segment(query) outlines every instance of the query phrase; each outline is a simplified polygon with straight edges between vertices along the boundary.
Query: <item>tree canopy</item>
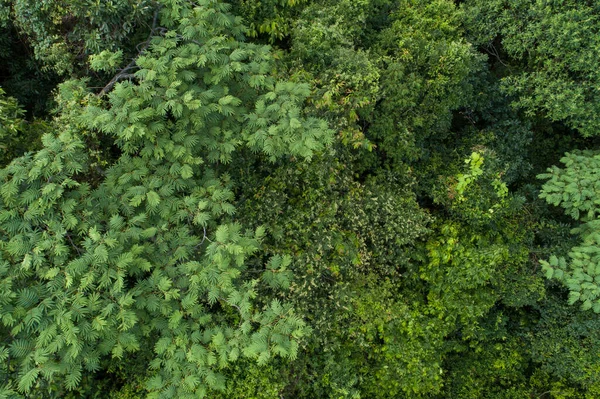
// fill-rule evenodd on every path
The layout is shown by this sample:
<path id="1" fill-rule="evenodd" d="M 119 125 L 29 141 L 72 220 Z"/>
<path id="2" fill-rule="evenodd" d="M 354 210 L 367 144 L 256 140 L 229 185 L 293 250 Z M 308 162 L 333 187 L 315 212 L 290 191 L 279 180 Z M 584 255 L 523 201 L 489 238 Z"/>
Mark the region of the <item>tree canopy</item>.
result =
<path id="1" fill-rule="evenodd" d="M 0 5 L 0 373 L 0 398 L 238 398 L 242 399 L 513 398 L 594 398 L 600 396 L 600 159 L 598 143 L 598 39 L 600 7 L 599 1 L 303 0 L 169 0 L 57 1 L 1 0 Z"/>

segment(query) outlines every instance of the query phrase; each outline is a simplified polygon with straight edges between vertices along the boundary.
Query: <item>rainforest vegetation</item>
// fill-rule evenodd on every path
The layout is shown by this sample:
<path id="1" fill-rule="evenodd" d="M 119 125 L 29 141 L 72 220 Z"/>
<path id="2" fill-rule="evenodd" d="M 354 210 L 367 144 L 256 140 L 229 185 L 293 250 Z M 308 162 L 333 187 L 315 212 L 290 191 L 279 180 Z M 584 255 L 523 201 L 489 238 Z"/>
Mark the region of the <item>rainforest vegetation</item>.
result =
<path id="1" fill-rule="evenodd" d="M 0 0 L 0 399 L 18 398 L 411 399 L 600 398 L 600 0 L 230 0 Z"/>

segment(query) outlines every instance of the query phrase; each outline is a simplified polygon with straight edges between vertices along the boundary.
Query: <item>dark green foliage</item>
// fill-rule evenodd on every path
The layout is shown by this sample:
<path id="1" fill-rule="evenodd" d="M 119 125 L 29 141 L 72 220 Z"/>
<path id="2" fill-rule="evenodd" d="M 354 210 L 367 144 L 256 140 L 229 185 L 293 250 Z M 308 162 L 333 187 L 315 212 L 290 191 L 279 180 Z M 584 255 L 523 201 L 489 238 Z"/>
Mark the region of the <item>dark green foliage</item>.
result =
<path id="1" fill-rule="evenodd" d="M 45 126 L 44 122 L 38 121 L 29 124 L 24 118 L 25 113 L 14 98 L 6 96 L 3 90 L 0 87 L 0 167 L 5 166 L 13 159 L 21 155 L 28 150 L 36 149 L 39 145 L 39 137 Z"/>
<path id="2" fill-rule="evenodd" d="M 53 70 L 60 74 L 80 72 L 79 68 L 86 62 L 89 55 L 99 53 L 103 50 L 118 50 L 129 49 L 145 39 L 152 26 L 153 13 L 159 8 L 159 3 L 147 0 L 123 0 L 106 2 L 85 0 L 71 1 L 47 1 L 11 0 L 4 2 L 5 12 L 18 29 L 27 37 L 33 48 L 36 58 L 42 61 L 48 69 Z M 140 28 L 145 32 L 140 35 Z"/>
<path id="3" fill-rule="evenodd" d="M 383 55 L 384 70 L 381 83 L 381 104 L 375 114 L 370 133 L 377 141 L 381 150 L 385 152 L 387 157 L 394 159 L 413 159 L 421 156 L 421 150 L 428 138 L 446 134 L 451 125 L 452 111 L 466 105 L 466 100 L 472 95 L 470 76 L 482 67 L 482 59 L 461 36 L 460 15 L 451 1 L 438 1 L 427 4 L 405 0 L 392 15 L 393 21 L 390 27 L 382 31 L 379 47 Z"/>
<path id="4" fill-rule="evenodd" d="M 12 97 L 16 98 L 21 106 L 27 111 L 28 117 L 44 117 L 51 105 L 51 92 L 59 81 L 56 75 L 50 71 L 44 70 L 41 62 L 31 57 L 32 51 L 24 38 L 20 36 L 16 27 L 7 21 L 8 26 L 0 26 L 0 86 Z"/>
<path id="5" fill-rule="evenodd" d="M 307 319 L 313 330 L 304 355 L 294 362 L 289 394 L 305 397 L 349 397 L 362 391 L 379 391 L 378 395 L 386 397 L 418 385 L 420 370 L 418 364 L 430 361 L 428 357 L 436 354 L 422 347 L 424 336 L 411 336 L 404 324 L 417 317 L 417 312 L 405 298 L 397 297 L 401 276 L 411 266 L 415 240 L 427 232 L 428 216 L 419 210 L 414 198 L 406 190 L 406 181 L 397 180 L 388 175 L 369 179 L 365 184 L 354 180 L 350 168 L 326 156 L 312 164 L 280 168 L 258 187 L 246 204 L 250 208 L 243 213 L 260 223 L 265 223 L 273 238 L 268 246 L 274 251 L 288 253 L 295 259 L 290 268 L 294 278 L 287 297 Z M 414 354 L 403 362 L 396 359 L 396 352 L 406 350 L 402 341 L 414 346 Z M 402 371 L 411 359 L 417 357 L 410 369 Z"/>
<path id="6" fill-rule="evenodd" d="M 449 378 L 442 397 L 478 398 L 482 397 L 498 399 L 503 398 L 539 397 L 566 398 L 593 398 L 597 396 L 600 373 L 597 362 L 598 320 L 594 314 L 573 311 L 560 296 L 552 294 L 533 308 L 515 312 L 508 309 L 494 311 L 481 326 L 477 335 L 466 342 L 457 355 L 448 358 Z"/>
<path id="7" fill-rule="evenodd" d="M 312 0 L 265 0 L 260 2 L 249 0 L 233 0 L 231 2 L 238 14 L 244 16 L 245 21 L 248 25 L 248 29 L 247 33 L 249 37 L 266 37 L 270 43 L 282 40 L 289 35 L 291 27 L 298 12 L 303 7 Z"/>
<path id="8" fill-rule="evenodd" d="M 597 136 L 600 126 L 598 107 L 600 103 L 596 88 L 599 82 L 596 65 L 600 59 L 599 33 L 600 27 L 598 16 L 600 5 L 597 1 L 582 2 L 573 0 L 562 1 L 533 2 L 526 0 L 509 1 L 505 0 L 468 0 L 463 3 L 469 34 L 474 43 L 481 46 L 509 68 L 503 80 L 505 91 L 519 95 L 515 105 L 524 109 L 532 115 L 541 112 L 553 121 L 562 121 L 585 136 Z"/>
<path id="9" fill-rule="evenodd" d="M 303 0 L 234 1 L 229 5 L 218 0 L 54 1 L 0 0 L 0 375 L 0 398 L 296 398 L 300 399 L 595 398 L 600 395 L 599 329 L 600 295 L 599 164 L 597 129 L 598 6 L 595 1 Z"/>

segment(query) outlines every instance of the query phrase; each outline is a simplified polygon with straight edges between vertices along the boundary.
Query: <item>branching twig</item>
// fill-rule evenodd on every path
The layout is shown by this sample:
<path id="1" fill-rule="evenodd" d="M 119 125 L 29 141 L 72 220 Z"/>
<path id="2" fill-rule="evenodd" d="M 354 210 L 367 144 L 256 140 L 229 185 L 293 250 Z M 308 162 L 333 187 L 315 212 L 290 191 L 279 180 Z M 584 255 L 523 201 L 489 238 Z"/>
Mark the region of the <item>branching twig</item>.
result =
<path id="1" fill-rule="evenodd" d="M 70 234 L 67 233 L 66 236 L 68 239 L 71 245 L 77 252 L 80 257 L 82 254 L 82 250 L 74 244 L 74 243 L 70 235 Z"/>
<path id="2" fill-rule="evenodd" d="M 200 243 L 199 243 L 193 248 L 196 249 L 201 246 L 204 242 L 206 240 L 210 242 L 212 242 L 208 237 L 206 233 L 206 227 L 203 227 L 203 237 Z"/>
<path id="3" fill-rule="evenodd" d="M 510 69 L 510 65 L 506 64 L 500 57 L 498 50 L 496 48 L 493 43 L 490 43 L 485 50 L 487 52 L 495 57 L 501 64 Z"/>
<path id="4" fill-rule="evenodd" d="M 121 72 L 111 79 L 111 81 L 103 88 L 99 94 L 99 96 L 103 96 L 104 95 L 113 88 L 115 84 L 122 80 L 129 79 L 130 79 L 136 76 L 135 75 L 130 73 L 129 74 L 125 74 Z"/>
<path id="5" fill-rule="evenodd" d="M 242 325 L 244 320 L 243 313 L 240 307 L 239 306 L 229 302 L 229 301 L 224 298 L 219 297 L 218 299 L 223 302 L 237 309 L 238 313 L 239 313 L 240 319 L 238 325 L 238 329 Z"/>

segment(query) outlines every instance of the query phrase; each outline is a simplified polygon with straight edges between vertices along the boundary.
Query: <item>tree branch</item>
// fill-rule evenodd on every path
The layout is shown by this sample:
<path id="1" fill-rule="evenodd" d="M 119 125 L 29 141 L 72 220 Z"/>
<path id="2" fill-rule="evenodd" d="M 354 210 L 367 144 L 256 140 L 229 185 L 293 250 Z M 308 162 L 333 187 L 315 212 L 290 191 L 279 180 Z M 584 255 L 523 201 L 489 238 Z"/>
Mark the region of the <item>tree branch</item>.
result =
<path id="1" fill-rule="evenodd" d="M 160 8 L 157 8 L 154 14 L 152 26 L 147 40 L 137 45 L 138 53 L 135 58 L 133 58 L 131 62 L 109 81 L 107 85 L 102 88 L 98 95 L 100 97 L 104 96 L 107 93 L 113 88 L 115 84 L 121 80 L 128 79 L 135 77 L 135 75 L 131 73 L 126 72 L 130 70 L 138 67 L 136 64 L 137 60 L 149 46 L 153 35 L 157 27 L 158 15 Z M 141 48 L 138 47 L 141 45 Z"/>
<path id="2" fill-rule="evenodd" d="M 66 236 L 68 239 L 71 245 L 77 252 L 80 257 L 82 254 L 82 250 L 74 244 L 74 243 L 69 233 L 67 233 Z"/>
<path id="3" fill-rule="evenodd" d="M 122 80 L 129 79 L 135 77 L 135 74 L 129 73 L 123 73 L 123 70 L 122 72 L 118 74 L 100 91 L 99 96 L 101 97 L 103 96 L 114 87 L 115 84 Z"/>
<path id="4" fill-rule="evenodd" d="M 203 227 L 203 237 L 201 241 L 194 247 L 194 251 L 195 250 L 201 246 L 204 242 L 206 240 L 210 242 L 212 242 L 208 237 L 206 233 L 206 227 Z"/>

